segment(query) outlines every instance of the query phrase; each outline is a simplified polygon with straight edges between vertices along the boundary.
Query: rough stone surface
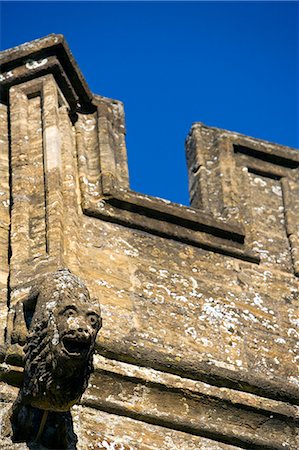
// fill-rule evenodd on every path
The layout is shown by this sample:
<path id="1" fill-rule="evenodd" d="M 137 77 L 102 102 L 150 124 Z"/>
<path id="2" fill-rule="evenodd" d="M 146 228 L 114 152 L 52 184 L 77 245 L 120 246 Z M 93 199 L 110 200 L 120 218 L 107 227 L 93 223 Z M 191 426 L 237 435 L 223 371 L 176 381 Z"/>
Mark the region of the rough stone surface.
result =
<path id="1" fill-rule="evenodd" d="M 26 298 L 33 282 L 63 266 L 82 279 L 93 297 L 101 300 L 103 327 L 96 341 L 95 371 L 80 404 L 73 407 L 72 413 L 78 448 L 117 450 L 154 449 L 194 450 L 201 449 L 298 449 L 299 355 L 299 154 L 296 150 L 197 123 L 193 125 L 186 142 L 191 207 L 186 207 L 129 190 L 123 105 L 118 101 L 91 94 L 62 37 L 51 36 L 3 53 L 0 155 L 0 322 L 3 331 L 11 319 L 14 305 Z M 22 380 L 22 364 L 19 352 L 8 342 L 8 327 L 1 337 L 2 416 L 15 399 Z M 27 448 L 22 444 L 13 444 L 7 437 L 3 448 Z"/>

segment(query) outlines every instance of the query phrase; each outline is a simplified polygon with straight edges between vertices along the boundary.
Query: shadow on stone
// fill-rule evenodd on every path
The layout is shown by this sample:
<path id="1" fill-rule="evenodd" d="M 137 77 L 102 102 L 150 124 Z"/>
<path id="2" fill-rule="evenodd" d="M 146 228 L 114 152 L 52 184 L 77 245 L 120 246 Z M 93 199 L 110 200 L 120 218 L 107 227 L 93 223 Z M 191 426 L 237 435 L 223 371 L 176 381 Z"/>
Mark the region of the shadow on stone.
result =
<path id="1" fill-rule="evenodd" d="M 45 411 L 29 406 L 20 405 L 20 407 L 14 407 L 11 418 L 12 432 L 12 441 L 16 443 L 19 442 L 26 442 L 28 448 L 33 450 L 42 449 L 77 450 L 77 437 L 74 431 L 72 417 L 70 412 L 59 412 Z"/>

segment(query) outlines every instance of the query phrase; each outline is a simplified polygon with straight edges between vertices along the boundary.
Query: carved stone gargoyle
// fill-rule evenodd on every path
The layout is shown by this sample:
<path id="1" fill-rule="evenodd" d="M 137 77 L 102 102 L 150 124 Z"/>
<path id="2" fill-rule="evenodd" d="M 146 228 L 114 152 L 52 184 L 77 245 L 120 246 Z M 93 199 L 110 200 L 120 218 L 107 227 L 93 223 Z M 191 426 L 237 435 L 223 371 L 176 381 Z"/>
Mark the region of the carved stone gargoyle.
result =
<path id="1" fill-rule="evenodd" d="M 73 431 L 71 415 L 69 411 L 72 405 L 79 401 L 87 385 L 92 368 L 92 360 L 96 336 L 102 325 L 100 307 L 92 303 L 86 286 L 79 278 L 66 269 L 60 269 L 45 277 L 34 285 L 27 299 L 16 304 L 12 337 L 12 343 L 18 343 L 24 346 L 25 359 L 24 380 L 16 400 L 13 405 L 10 419 L 12 428 L 12 441 L 17 442 L 23 441 L 30 442 L 39 442 L 47 448 L 75 448 L 76 437 Z"/>

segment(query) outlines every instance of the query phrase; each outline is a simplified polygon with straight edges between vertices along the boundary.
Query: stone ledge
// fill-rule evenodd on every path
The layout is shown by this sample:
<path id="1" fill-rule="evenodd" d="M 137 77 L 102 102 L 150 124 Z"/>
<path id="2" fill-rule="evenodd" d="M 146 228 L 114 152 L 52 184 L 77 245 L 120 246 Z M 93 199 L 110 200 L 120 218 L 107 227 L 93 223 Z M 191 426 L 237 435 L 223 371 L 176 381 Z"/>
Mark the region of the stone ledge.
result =
<path id="1" fill-rule="evenodd" d="M 191 434 L 208 438 L 218 442 L 229 443 L 245 449 L 250 449 L 295 450 L 298 433 L 298 423 L 299 413 L 298 408 L 287 403 L 265 399 L 255 395 L 213 386 L 157 371 L 115 361 L 96 355 L 95 360 L 95 371 L 90 380 L 89 387 L 82 398 L 81 405 L 127 417 L 146 423 L 157 425 L 174 430 L 187 432 Z M 21 376 L 21 368 L 2 365 L 2 369 L 9 377 L 6 381 L 17 385 L 16 379 Z M 10 389 L 8 393 L 4 390 L 1 396 L 2 400 L 7 402 L 14 399 Z"/>
<path id="2" fill-rule="evenodd" d="M 97 353 L 109 361 L 115 360 L 118 367 L 124 364 L 132 368 L 137 367 L 141 367 L 143 371 L 152 370 L 164 373 L 165 377 L 170 376 L 178 376 L 193 382 L 206 383 L 218 389 L 230 389 L 236 392 L 245 393 L 249 395 L 255 395 L 264 399 L 264 401 L 270 400 L 288 403 L 291 405 L 299 405 L 299 390 L 296 385 L 274 374 L 271 378 L 268 376 L 252 373 L 245 369 L 242 370 L 237 366 L 228 367 L 220 361 L 214 360 L 200 360 L 189 357 L 181 358 L 158 350 L 150 349 L 146 349 L 141 345 L 134 345 L 134 352 L 132 352 L 132 342 L 124 340 L 120 341 L 116 340 L 105 343 L 98 339 L 96 345 Z M 0 362 L 5 362 L 9 365 L 18 366 L 22 372 L 22 352 L 19 346 L 12 346 L 8 353 L 5 347 L 0 345 Z"/>
<path id="3" fill-rule="evenodd" d="M 258 254 L 246 248 L 244 241 L 245 237 L 243 229 L 239 224 L 227 223 L 198 210 L 145 195 L 122 189 L 114 189 L 108 194 L 106 189 L 105 194 L 95 198 L 83 193 L 82 209 L 86 215 L 133 228 L 163 237 L 171 239 L 218 253 L 259 264 L 260 258 Z"/>
<path id="4" fill-rule="evenodd" d="M 235 366 L 235 370 L 223 366 L 220 361 L 212 360 L 203 360 L 199 361 L 186 357 L 183 360 L 178 357 L 171 356 L 162 352 L 143 348 L 142 346 L 135 346 L 134 349 L 135 358 L 132 357 L 132 352 L 130 349 L 131 343 L 122 341 L 111 344 L 106 348 L 103 343 L 98 342 L 97 347 L 97 352 L 106 357 L 131 364 L 153 369 L 193 380 L 200 381 L 222 388 L 227 388 L 242 392 L 250 393 L 265 398 L 286 402 L 295 405 L 299 405 L 299 391 L 296 385 L 276 376 L 272 378 L 267 377 L 250 373 L 246 370 L 241 371 L 239 367 Z"/>

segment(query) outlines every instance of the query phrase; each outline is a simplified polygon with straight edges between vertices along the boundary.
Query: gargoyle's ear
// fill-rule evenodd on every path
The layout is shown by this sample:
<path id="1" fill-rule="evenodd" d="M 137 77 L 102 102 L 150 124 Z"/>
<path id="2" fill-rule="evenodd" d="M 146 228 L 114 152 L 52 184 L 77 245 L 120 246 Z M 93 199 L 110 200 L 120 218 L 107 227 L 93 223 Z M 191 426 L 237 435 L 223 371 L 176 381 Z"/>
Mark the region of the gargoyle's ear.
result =
<path id="1" fill-rule="evenodd" d="M 12 328 L 11 337 L 11 344 L 18 344 L 24 347 L 26 340 L 27 335 L 31 324 L 32 319 L 35 309 L 38 296 L 38 289 L 32 288 L 29 293 L 28 297 L 24 299 L 19 301 L 14 307 L 14 311 Z"/>
<path id="2" fill-rule="evenodd" d="M 98 310 L 99 314 L 101 314 L 101 309 L 98 298 L 94 297 L 92 298 L 91 299 L 92 306 L 93 304 Z"/>

